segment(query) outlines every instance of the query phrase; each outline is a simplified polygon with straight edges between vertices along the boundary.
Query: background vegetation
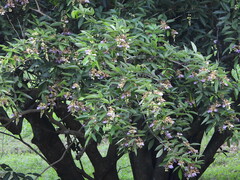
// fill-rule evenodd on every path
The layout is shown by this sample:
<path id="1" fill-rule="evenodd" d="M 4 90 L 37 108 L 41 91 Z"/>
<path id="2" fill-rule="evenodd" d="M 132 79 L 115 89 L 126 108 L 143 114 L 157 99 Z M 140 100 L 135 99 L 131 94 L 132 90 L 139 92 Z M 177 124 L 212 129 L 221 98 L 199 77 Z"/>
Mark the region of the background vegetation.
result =
<path id="1" fill-rule="evenodd" d="M 61 179 L 93 179 L 116 180 L 124 178 L 123 168 L 136 180 L 161 179 L 198 179 L 208 168 L 218 153 L 226 150 L 221 148 L 224 143 L 233 144 L 238 142 L 239 116 L 240 69 L 239 62 L 240 46 L 239 42 L 240 4 L 238 0 L 170 1 L 161 0 L 153 1 L 142 1 L 128 0 L 124 1 L 110 0 L 93 1 L 83 0 L 51 1 L 7 0 L 0 3 L 0 41 L 1 45 L 0 54 L 0 122 L 11 134 L 1 131 L 1 134 L 10 136 L 23 142 L 30 150 L 14 147 L 11 151 L 30 155 L 30 151 L 34 151 L 53 168 Z M 4 179 L 21 177 L 30 178 L 28 174 L 15 173 L 5 164 L 1 164 L 2 169 L 7 172 Z M 7 145 L 16 143 L 3 140 L 3 155 L 8 150 Z M 37 161 L 39 167 L 44 166 Z M 30 141 L 36 146 L 31 147 Z"/>

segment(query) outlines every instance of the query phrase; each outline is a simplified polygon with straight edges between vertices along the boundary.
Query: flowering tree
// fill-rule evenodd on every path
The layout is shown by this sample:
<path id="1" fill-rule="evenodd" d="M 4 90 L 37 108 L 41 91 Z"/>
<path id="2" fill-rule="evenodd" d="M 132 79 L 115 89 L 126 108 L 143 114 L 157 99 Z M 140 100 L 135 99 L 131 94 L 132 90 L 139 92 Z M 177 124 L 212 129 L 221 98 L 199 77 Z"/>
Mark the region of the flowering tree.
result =
<path id="1" fill-rule="evenodd" d="M 205 56 L 198 52 L 196 45 L 192 42 L 188 42 L 190 48 L 176 46 L 178 32 L 170 26 L 166 16 L 161 14 L 156 17 L 145 17 L 147 10 L 139 14 L 136 8 L 132 13 L 121 15 L 121 4 L 107 5 L 107 1 L 102 1 L 106 9 L 116 8 L 110 11 L 102 12 L 101 8 L 93 8 L 85 1 L 67 1 L 67 14 L 58 22 L 52 22 L 51 11 L 47 16 L 40 8 L 39 4 L 35 0 L 36 9 L 28 6 L 29 1 L 8 1 L 7 5 L 0 10 L 1 14 L 9 13 L 9 9 L 22 5 L 39 14 L 43 15 L 50 20 L 34 18 L 30 29 L 26 30 L 23 37 L 18 38 L 7 45 L 1 45 L 2 51 L 1 61 L 0 98 L 1 107 L 0 118 L 2 125 L 15 135 L 21 135 L 22 121 L 26 120 L 31 124 L 33 135 L 32 142 L 39 148 L 43 158 L 54 168 L 61 179 L 118 179 L 117 162 L 125 153 L 129 154 L 133 175 L 135 180 L 160 179 L 187 179 L 200 177 L 203 173 L 214 160 L 214 155 L 223 143 L 230 138 L 237 129 L 238 117 L 240 67 L 235 63 L 231 68 L 213 60 L 217 56 L 211 55 Z M 73 153 L 80 162 L 83 152 L 87 154 L 94 168 L 94 175 L 88 175 L 84 170 L 84 165 L 78 168 L 74 162 Z M 103 140 L 107 140 L 108 144 L 107 154 L 104 158 L 98 150 L 98 146 Z M 214 130 L 211 139 L 205 147 L 201 143 L 205 133 Z M 236 45 L 228 49 L 228 53 L 233 55 L 237 61 L 240 46 Z M 49 6 L 62 4 L 54 1 L 46 1 Z M 125 4 L 127 9 L 136 2 L 131 1 Z M 62 9 L 61 5 L 59 11 L 52 13 L 57 17 Z M 62 134 L 66 135 L 64 142 L 58 136 Z M 140 6 L 145 7 L 146 2 L 139 2 Z M 91 3 L 98 7 L 98 2 Z M 63 146 L 66 141 L 68 146 Z"/>

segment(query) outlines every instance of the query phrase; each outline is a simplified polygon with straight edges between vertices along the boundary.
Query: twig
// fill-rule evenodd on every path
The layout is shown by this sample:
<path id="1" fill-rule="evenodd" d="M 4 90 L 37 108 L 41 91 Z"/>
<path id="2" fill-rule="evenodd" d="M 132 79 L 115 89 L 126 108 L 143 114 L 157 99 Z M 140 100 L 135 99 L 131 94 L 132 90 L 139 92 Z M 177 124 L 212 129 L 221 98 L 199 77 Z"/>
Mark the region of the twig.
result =
<path id="1" fill-rule="evenodd" d="M 39 4 L 38 4 L 37 0 L 35 0 L 36 5 L 38 10 L 41 11 L 40 8 Z"/>
<path id="2" fill-rule="evenodd" d="M 37 9 L 31 8 L 30 9 L 42 15 L 47 17 L 51 20 L 55 20 L 49 16 L 41 11 Z"/>
<path id="3" fill-rule="evenodd" d="M 68 129 L 60 122 L 56 120 L 52 117 L 52 112 L 48 113 L 50 112 L 46 112 L 46 114 L 48 117 L 51 123 L 52 123 L 60 128 L 61 130 L 58 131 L 58 133 L 63 134 L 73 135 L 77 137 L 84 137 L 84 134 L 81 133 L 82 127 L 77 131 Z"/>
<path id="4" fill-rule="evenodd" d="M 20 138 L 17 137 L 13 135 L 0 131 L 0 133 L 11 137 L 23 143 L 24 144 L 28 147 L 38 155 L 44 160 L 47 162 L 48 162 L 48 160 L 36 150 L 29 144 L 24 141 L 20 135 Z"/>
<path id="5" fill-rule="evenodd" d="M 12 23 L 8 15 L 6 13 L 6 16 L 13 29 L 16 33 L 19 39 L 21 39 L 19 34 Z"/>
<path id="6" fill-rule="evenodd" d="M 18 118 L 20 117 L 18 116 L 23 116 L 27 114 L 39 112 L 41 112 L 41 110 L 37 109 L 31 109 L 24 111 L 17 114 L 18 115 L 11 118 L 5 117 L 0 117 L 0 121 L 5 121 L 7 122 L 3 125 L 0 126 L 4 126 L 4 127 L 11 123 L 13 121 L 17 119 Z"/>
<path id="7" fill-rule="evenodd" d="M 124 169 L 129 167 L 131 165 L 126 165 L 128 166 L 120 167 L 117 172 L 119 173 L 120 171 Z"/>
<path id="8" fill-rule="evenodd" d="M 36 180 L 44 173 L 50 168 L 52 167 L 63 159 L 67 152 L 70 148 L 73 143 L 73 141 L 65 150 L 60 158 L 56 161 L 52 163 L 40 173 L 40 176 L 38 176 L 34 179 Z"/>
<path id="9" fill-rule="evenodd" d="M 21 31 L 22 37 L 25 38 L 25 33 L 24 35 L 23 29 L 20 22 L 18 18 L 17 19 L 18 23 Z"/>
<path id="10" fill-rule="evenodd" d="M 173 60 L 169 59 L 168 58 L 169 61 L 179 65 L 183 67 L 189 71 L 189 68 L 183 65 L 183 64 Z"/>

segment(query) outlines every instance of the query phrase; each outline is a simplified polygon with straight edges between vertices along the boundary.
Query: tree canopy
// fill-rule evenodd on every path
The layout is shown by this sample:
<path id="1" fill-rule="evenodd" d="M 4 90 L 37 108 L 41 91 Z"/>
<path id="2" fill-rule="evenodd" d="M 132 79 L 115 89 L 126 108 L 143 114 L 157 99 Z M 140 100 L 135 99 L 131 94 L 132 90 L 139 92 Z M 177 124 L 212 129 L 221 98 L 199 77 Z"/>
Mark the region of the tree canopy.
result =
<path id="1" fill-rule="evenodd" d="M 53 166 L 61 179 L 85 179 L 108 180 L 119 179 L 116 163 L 125 154 L 129 154 L 134 180 L 167 179 L 198 179 L 214 160 L 214 155 L 224 142 L 229 141 L 238 132 L 239 114 L 240 68 L 238 64 L 240 50 L 239 11 L 240 3 L 236 1 L 217 0 L 193 1 L 166 0 L 148 1 L 105 1 L 69 0 L 65 1 L 43 0 L 39 1 L 17 0 L 1 1 L 0 12 L 1 31 L 0 82 L 0 123 L 12 133 L 21 137 L 22 121 L 28 121 L 31 125 L 33 136 L 32 142 L 39 148 L 44 160 Z M 78 167 L 73 159 L 81 160 L 83 153 L 87 154 L 94 168 L 94 174 L 86 174 L 83 167 Z M 100 153 L 97 145 L 106 140 L 109 146 L 105 158 Z M 211 139 L 205 147 L 201 143 L 204 135 L 212 130 Z M 65 139 L 58 138 L 63 134 Z"/>

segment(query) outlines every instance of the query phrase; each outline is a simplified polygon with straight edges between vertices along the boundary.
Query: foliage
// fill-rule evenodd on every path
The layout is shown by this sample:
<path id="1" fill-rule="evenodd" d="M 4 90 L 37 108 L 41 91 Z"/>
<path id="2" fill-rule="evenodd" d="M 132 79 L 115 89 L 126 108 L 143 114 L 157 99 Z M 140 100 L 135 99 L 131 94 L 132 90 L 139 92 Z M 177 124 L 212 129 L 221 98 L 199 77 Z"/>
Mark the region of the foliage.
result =
<path id="1" fill-rule="evenodd" d="M 11 110 L 15 115 L 11 118 L 18 124 L 23 116 L 30 122 L 34 130 L 34 122 L 30 116 L 35 113 L 40 113 L 40 118 L 48 118 L 49 122 L 58 127 L 57 133 L 66 135 L 70 147 L 75 143 L 72 149 L 80 159 L 82 154 L 92 142 L 99 143 L 107 139 L 111 145 L 117 146 L 116 156 L 120 157 L 125 153 L 134 152 L 137 159 L 141 149 L 146 149 L 153 154 L 162 168 L 168 173 L 177 173 L 180 178 L 191 178 L 202 174 L 209 165 L 205 158 L 210 152 L 211 141 L 201 152 L 200 145 L 204 133 L 214 129 L 212 140 L 219 134 L 219 146 L 238 129 L 238 107 L 240 68 L 236 61 L 232 69 L 226 69 L 220 62 L 210 61 L 214 58 L 220 59 L 223 53 L 239 53 L 239 46 L 237 42 L 239 34 L 237 26 L 238 4 L 233 2 L 228 3 L 224 1 L 219 5 L 216 1 L 197 2 L 193 4 L 187 3 L 178 10 L 163 13 L 162 7 L 157 7 L 162 1 L 137 2 L 133 0 L 126 4 L 126 10 L 131 9 L 128 13 L 122 13 L 121 4 L 115 2 L 116 9 L 103 13 L 101 8 L 92 8 L 99 3 L 93 2 L 92 7 L 84 1 L 67 1 L 65 15 L 60 14 L 65 7 L 63 2 L 59 2 L 59 11 L 49 14 L 62 18 L 55 22 L 34 17 L 31 22 L 31 29 L 26 30 L 24 38 L 20 38 L 1 46 L 4 53 L 1 57 L 0 102 L 4 110 Z M 64 119 L 69 116 L 73 117 L 82 127 L 76 131 L 68 131 Z M 203 13 L 210 2 L 215 5 L 211 12 L 213 17 L 209 20 L 207 15 Z M 216 39 L 218 44 L 223 43 L 224 52 L 211 42 Z M 67 107 L 63 116 L 58 112 L 63 105 Z M 177 23 L 178 15 L 186 20 L 183 24 Z M 213 30 L 217 28 L 218 35 L 211 31 L 207 36 L 205 31 Z M 149 13 L 159 10 L 154 16 L 149 17 Z M 180 1 L 176 1 L 174 8 L 178 9 Z M 205 56 L 198 52 L 198 46 L 203 53 L 210 55 Z M 48 1 L 49 7 L 58 2 Z M 178 44 L 188 44 L 179 48 Z M 211 151 L 211 159 L 216 152 Z M 166 4 L 171 5 L 174 1 L 170 1 Z M 202 25 L 205 32 L 201 31 Z M 186 33 L 186 38 L 181 37 Z M 192 9 L 189 13 L 186 9 Z"/>
<path id="2" fill-rule="evenodd" d="M 26 175 L 22 173 L 17 173 L 13 171 L 11 167 L 5 164 L 0 164 L 1 169 L 5 170 L 3 171 L 7 171 L 7 172 L 3 177 L 4 180 L 7 180 L 11 178 L 11 179 L 16 180 L 21 179 L 19 178 L 26 180 L 33 180 L 33 179 L 30 175 L 39 176 L 39 174 L 33 173 L 28 173 L 29 175 Z"/>

